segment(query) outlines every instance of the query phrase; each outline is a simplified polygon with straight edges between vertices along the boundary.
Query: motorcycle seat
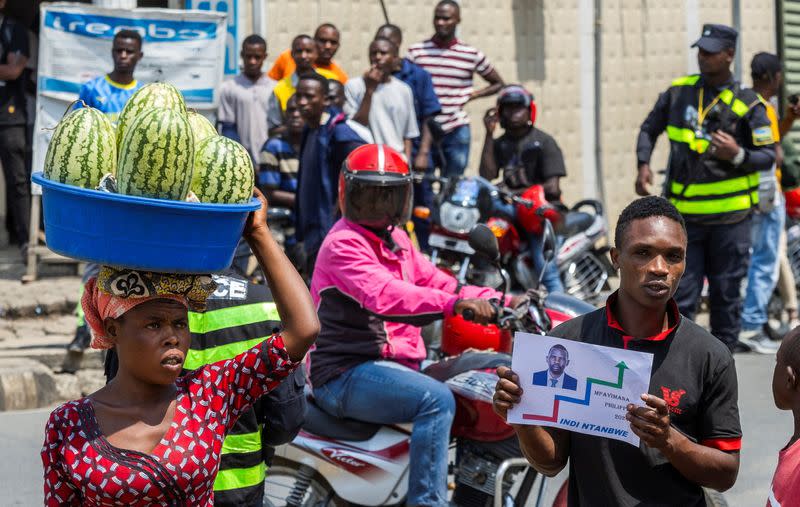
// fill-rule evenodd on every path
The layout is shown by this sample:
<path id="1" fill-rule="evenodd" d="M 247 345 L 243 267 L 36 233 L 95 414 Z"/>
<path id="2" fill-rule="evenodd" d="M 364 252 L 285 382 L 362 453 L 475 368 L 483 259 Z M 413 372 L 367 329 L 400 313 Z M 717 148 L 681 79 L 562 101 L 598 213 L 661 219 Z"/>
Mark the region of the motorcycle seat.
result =
<path id="1" fill-rule="evenodd" d="M 586 212 L 574 211 L 570 211 L 565 214 L 560 224 L 559 223 L 558 233 L 565 236 L 573 236 L 588 229 L 594 222 L 595 216 Z"/>
<path id="2" fill-rule="evenodd" d="M 596 310 L 596 307 L 573 296 L 562 293 L 553 293 L 547 295 L 545 303 L 546 307 L 572 317 L 576 317 Z"/>
<path id="3" fill-rule="evenodd" d="M 308 398 L 307 403 L 307 412 L 303 429 L 308 432 L 320 436 L 336 440 L 357 441 L 365 441 L 371 439 L 378 431 L 381 427 L 381 425 L 348 418 L 338 418 L 329 414 L 318 407 L 312 398 Z"/>
<path id="4" fill-rule="evenodd" d="M 511 362 L 511 357 L 506 354 L 496 352 L 482 351 L 467 351 L 457 356 L 434 363 L 426 367 L 423 371 L 423 373 L 441 382 L 444 382 L 466 371 L 496 368 L 501 365 L 506 366 L 510 366 Z"/>

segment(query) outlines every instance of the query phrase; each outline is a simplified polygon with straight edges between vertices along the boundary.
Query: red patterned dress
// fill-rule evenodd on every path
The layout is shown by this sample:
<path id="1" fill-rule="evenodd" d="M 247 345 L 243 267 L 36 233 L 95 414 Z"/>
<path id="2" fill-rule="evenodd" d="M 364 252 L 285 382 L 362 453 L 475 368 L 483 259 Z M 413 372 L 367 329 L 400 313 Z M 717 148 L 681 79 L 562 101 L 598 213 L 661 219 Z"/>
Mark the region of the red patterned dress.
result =
<path id="1" fill-rule="evenodd" d="M 177 379 L 176 383 L 178 391 L 174 418 L 163 438 L 149 454 L 115 447 L 101 434 L 90 399 L 84 398 L 66 403 L 53 411 L 47 424 L 44 445 L 41 453 L 44 467 L 44 497 L 46 506 L 82 505 L 87 506 L 125 505 L 130 506 L 166 505 L 171 506 L 213 506 L 213 484 L 219 467 L 221 448 L 225 434 L 244 410 L 260 397 L 277 386 L 297 365 L 289 359 L 281 337 L 276 335 L 233 359 L 208 365 Z"/>

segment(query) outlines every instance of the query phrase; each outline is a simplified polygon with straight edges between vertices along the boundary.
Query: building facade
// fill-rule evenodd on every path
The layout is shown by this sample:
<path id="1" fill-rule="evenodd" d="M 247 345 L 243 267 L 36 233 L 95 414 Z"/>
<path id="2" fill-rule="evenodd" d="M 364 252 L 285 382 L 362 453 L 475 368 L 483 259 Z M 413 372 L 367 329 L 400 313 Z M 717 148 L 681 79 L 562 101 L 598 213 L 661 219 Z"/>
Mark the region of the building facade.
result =
<path id="1" fill-rule="evenodd" d="M 606 203 L 611 223 L 626 204 L 636 197 L 633 190 L 636 172 L 635 145 L 638 128 L 658 96 L 675 77 L 696 71 L 696 51 L 689 47 L 699 36 L 703 23 L 721 23 L 740 26 L 740 60 L 744 83 L 749 84 L 749 61 L 757 51 L 777 51 L 776 11 L 784 3 L 773 0 L 680 0 L 676 2 L 617 0 L 461 0 L 462 16 L 459 37 L 485 52 L 507 82 L 521 82 L 535 95 L 539 112 L 537 125 L 555 137 L 565 154 L 568 176 L 563 182 L 564 200 L 567 205 L 586 197 L 600 197 Z M 322 22 L 331 22 L 339 27 L 343 35 L 337 59 L 350 75 L 359 75 L 368 69 L 367 47 L 377 27 L 385 22 L 380 0 L 223 0 L 195 2 L 226 10 L 236 3 L 239 39 L 254 31 L 266 36 L 272 58 L 288 47 L 295 34 L 310 33 Z M 404 46 L 431 36 L 434 0 L 383 0 L 389 20 L 404 30 Z M 471 171 L 477 171 L 484 134 L 482 119 L 485 110 L 494 104 L 493 97 L 476 101 L 467 106 L 472 122 Z M 651 165 L 655 170 L 666 166 L 668 139 L 661 137 Z M 185 0 L 160 0 L 164 6 L 183 7 Z M 94 0 L 116 3 L 134 0 Z M 140 2 L 155 5 L 159 1 Z"/>
<path id="2" fill-rule="evenodd" d="M 710 22 L 740 26 L 740 64 L 745 84 L 749 84 L 749 61 L 757 51 L 777 51 L 779 37 L 778 14 L 789 8 L 790 13 L 782 25 L 793 23 L 792 6 L 799 0 L 679 0 L 673 3 L 654 0 L 461 0 L 462 10 L 461 38 L 485 52 L 507 83 L 521 82 L 535 95 L 539 111 L 537 125 L 555 137 L 565 154 L 568 176 L 562 184 L 567 205 L 585 197 L 601 197 L 606 204 L 611 226 L 621 209 L 634 198 L 633 184 L 636 172 L 635 145 L 638 128 L 657 97 L 675 77 L 696 71 L 696 51 L 688 48 L 699 36 L 702 24 Z M 311 33 L 320 22 L 333 22 L 343 33 L 337 60 L 351 75 L 361 74 L 368 68 L 367 47 L 377 27 L 385 22 L 380 0 L 93 0 L 96 5 L 125 8 L 140 7 L 182 8 L 190 6 L 236 13 L 231 20 L 230 54 L 238 55 L 238 42 L 249 33 L 258 32 L 268 40 L 270 60 L 288 47 L 292 38 L 299 33 Z M 383 0 L 389 20 L 404 30 L 404 46 L 431 36 L 434 0 Z M 484 135 L 482 116 L 495 102 L 491 97 L 468 104 L 472 125 L 471 171 L 476 171 Z M 654 170 L 666 166 L 667 140 L 662 136 L 652 162 Z M 798 31 L 800 35 L 800 7 L 798 11 Z"/>

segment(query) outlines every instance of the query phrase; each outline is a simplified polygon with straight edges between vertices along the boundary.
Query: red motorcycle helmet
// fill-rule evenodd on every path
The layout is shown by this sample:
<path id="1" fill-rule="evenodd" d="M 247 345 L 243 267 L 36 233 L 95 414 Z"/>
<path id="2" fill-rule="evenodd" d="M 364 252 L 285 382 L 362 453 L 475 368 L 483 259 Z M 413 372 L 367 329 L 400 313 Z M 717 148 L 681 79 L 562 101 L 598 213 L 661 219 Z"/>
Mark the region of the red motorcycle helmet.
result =
<path id="1" fill-rule="evenodd" d="M 486 326 L 465 320 L 459 315 L 445 316 L 443 324 L 441 348 L 442 352 L 449 356 L 455 356 L 469 349 L 487 350 L 492 349 L 498 352 L 511 353 L 512 347 L 512 336 L 509 330 L 501 329 L 495 325 Z"/>
<path id="2" fill-rule="evenodd" d="M 786 201 L 786 211 L 788 216 L 793 219 L 800 219 L 800 187 L 785 191 L 784 194 Z"/>
<path id="3" fill-rule="evenodd" d="M 381 229 L 402 224 L 410 219 L 413 192 L 412 179 L 406 161 L 398 152 L 384 145 L 368 144 L 354 149 L 344 162 L 340 173 L 338 202 L 342 215 L 351 221 L 375 229 Z"/>
<path id="4" fill-rule="evenodd" d="M 544 226 L 545 218 L 555 225 L 560 219 L 560 215 L 558 211 L 549 204 L 545 197 L 544 190 L 541 185 L 532 185 L 519 196 L 520 197 L 533 203 L 531 207 L 521 204 L 517 204 L 517 221 L 526 231 L 532 234 L 542 234 Z"/>

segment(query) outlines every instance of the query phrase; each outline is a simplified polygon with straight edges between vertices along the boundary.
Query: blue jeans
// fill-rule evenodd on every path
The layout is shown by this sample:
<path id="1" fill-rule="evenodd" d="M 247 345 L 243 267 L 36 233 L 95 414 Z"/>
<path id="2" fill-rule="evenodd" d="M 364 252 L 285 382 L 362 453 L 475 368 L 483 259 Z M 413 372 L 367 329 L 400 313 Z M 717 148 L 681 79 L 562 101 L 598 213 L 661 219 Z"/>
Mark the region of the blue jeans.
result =
<path id="1" fill-rule="evenodd" d="M 778 255 L 780 235 L 784 227 L 785 217 L 785 204 L 783 200 L 769 213 L 757 213 L 753 214 L 752 233 L 752 255 L 748 273 L 748 280 L 742 316 L 742 330 L 749 331 L 761 329 L 767 321 L 767 309 L 769 301 L 777 283 L 779 271 Z"/>
<path id="2" fill-rule="evenodd" d="M 422 505 L 432 507 L 447 506 L 447 481 L 449 434 L 455 411 L 454 397 L 446 385 L 423 374 L 391 361 L 369 361 L 361 364 L 347 371 L 340 376 L 314 389 L 315 400 L 319 407 L 337 417 L 347 417 L 379 424 L 413 423 L 410 447 L 409 489 L 406 504 L 411 505 Z"/>
<path id="3" fill-rule="evenodd" d="M 468 164 L 471 138 L 470 129 L 469 125 L 463 125 L 446 134 L 439 144 L 439 148 L 435 147 L 432 151 L 434 163 L 441 169 L 441 176 L 451 178 L 461 176 L 464 172 Z"/>
<path id="4" fill-rule="evenodd" d="M 555 256 L 547 265 L 544 269 L 544 273 L 542 279 L 542 283 L 549 293 L 564 292 L 563 285 Z M 530 249 L 537 275 L 540 273 L 545 262 L 542 252 L 542 244 L 543 234 L 536 235 L 531 233 L 529 240 Z"/>

